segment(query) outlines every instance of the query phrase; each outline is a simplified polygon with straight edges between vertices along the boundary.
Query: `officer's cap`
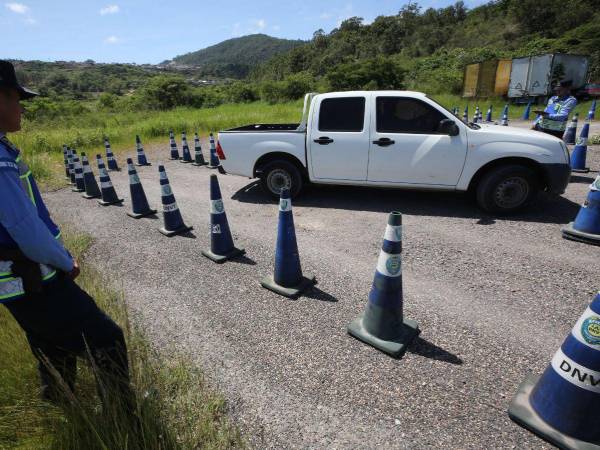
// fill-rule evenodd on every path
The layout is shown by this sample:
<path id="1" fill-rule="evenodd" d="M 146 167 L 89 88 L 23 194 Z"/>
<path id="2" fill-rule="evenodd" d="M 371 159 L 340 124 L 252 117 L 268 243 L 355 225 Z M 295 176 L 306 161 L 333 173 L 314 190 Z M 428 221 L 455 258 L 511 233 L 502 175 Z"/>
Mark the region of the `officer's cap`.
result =
<path id="1" fill-rule="evenodd" d="M 28 89 L 20 85 L 16 77 L 15 70 L 13 64 L 9 62 L 4 60 L 0 60 L 0 87 L 10 87 L 15 88 L 18 92 L 22 100 L 26 100 L 35 97 L 39 94 Z"/>

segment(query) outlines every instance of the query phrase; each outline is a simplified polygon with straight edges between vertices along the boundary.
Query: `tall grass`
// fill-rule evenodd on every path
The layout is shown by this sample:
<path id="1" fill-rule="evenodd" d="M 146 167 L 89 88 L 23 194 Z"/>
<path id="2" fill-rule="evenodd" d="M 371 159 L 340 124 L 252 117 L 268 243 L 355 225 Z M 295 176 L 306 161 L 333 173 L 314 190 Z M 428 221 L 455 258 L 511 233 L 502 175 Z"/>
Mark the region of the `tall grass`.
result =
<path id="1" fill-rule="evenodd" d="M 224 400 L 208 388 L 200 372 L 182 357 L 171 357 L 168 361 L 152 350 L 142 332 L 129 324 L 123 297 L 108 287 L 100 274 L 82 263 L 83 270 L 78 282 L 124 329 L 128 343 L 132 384 L 137 402 L 136 420 L 117 403 L 109 406 L 100 403 L 96 390 L 93 370 L 79 361 L 76 402 L 66 403 L 62 409 L 39 400 L 39 383 L 35 361 L 23 333 L 6 308 L 0 308 L 0 405 L 0 448 L 80 450 L 85 449 L 182 449 L 202 448 L 219 449 L 243 447 L 243 443 L 235 429 L 226 421 Z M 65 244 L 80 260 L 92 239 L 87 235 L 66 231 Z"/>

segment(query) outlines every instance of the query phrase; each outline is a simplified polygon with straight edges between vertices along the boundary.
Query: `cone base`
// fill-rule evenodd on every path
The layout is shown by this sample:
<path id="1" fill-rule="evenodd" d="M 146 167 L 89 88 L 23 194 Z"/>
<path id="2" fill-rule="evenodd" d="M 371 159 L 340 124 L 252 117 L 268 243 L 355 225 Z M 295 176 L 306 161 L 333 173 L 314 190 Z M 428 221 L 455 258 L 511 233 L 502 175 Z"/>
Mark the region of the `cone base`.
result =
<path id="1" fill-rule="evenodd" d="M 589 173 L 590 171 L 590 169 L 589 168 L 586 168 L 582 169 L 571 169 L 571 172 L 576 173 Z"/>
<path id="2" fill-rule="evenodd" d="M 74 188 L 73 187 L 72 192 L 80 193 L 81 192 L 85 192 L 85 189 Z"/>
<path id="3" fill-rule="evenodd" d="M 100 194 L 96 195 L 90 195 L 86 193 L 85 192 L 82 196 L 83 198 L 90 199 L 96 199 L 101 198 L 101 196 Z"/>
<path id="4" fill-rule="evenodd" d="M 189 163 L 193 163 L 191 162 L 193 161 L 189 160 L 190 161 L 182 159 L 179 161 L 182 163 L 187 163 L 185 164 Z"/>
<path id="5" fill-rule="evenodd" d="M 193 226 L 189 226 L 183 225 L 183 226 L 175 230 L 167 230 L 163 227 L 159 229 L 160 233 L 168 237 L 170 237 L 188 232 L 189 231 L 193 230 Z"/>
<path id="6" fill-rule="evenodd" d="M 273 276 L 267 276 L 260 282 L 261 286 L 278 294 L 290 298 L 297 298 L 305 291 L 309 288 L 313 286 L 317 283 L 315 275 L 309 278 L 303 276 L 300 282 L 297 286 L 289 287 L 285 287 L 276 283 Z"/>
<path id="7" fill-rule="evenodd" d="M 245 249 L 239 249 L 234 247 L 232 251 L 224 255 L 219 255 L 214 253 L 210 250 L 204 250 L 200 253 L 204 256 L 216 263 L 221 264 L 225 262 L 238 256 L 244 255 L 246 253 Z"/>
<path id="8" fill-rule="evenodd" d="M 146 166 L 152 166 L 152 163 L 141 164 L 139 163 L 135 163 L 135 166 L 141 167 Z"/>
<path id="9" fill-rule="evenodd" d="M 593 245 L 600 246 L 600 235 L 591 234 L 580 231 L 573 228 L 573 221 L 566 226 L 561 229 L 563 238 L 574 241 Z"/>
<path id="10" fill-rule="evenodd" d="M 550 443 L 562 449 L 575 450 L 600 450 L 600 445 L 582 441 L 564 434 L 554 428 L 543 420 L 539 416 L 532 407 L 529 400 L 531 394 L 539 378 L 536 376 L 530 376 L 522 382 L 509 407 L 508 412 L 509 416 L 512 420 L 540 437 Z"/>
<path id="11" fill-rule="evenodd" d="M 405 352 L 408 346 L 420 333 L 417 322 L 405 318 L 403 321 L 403 327 L 398 337 L 392 340 L 384 340 L 377 337 L 368 332 L 363 326 L 361 316 L 349 324 L 347 330 L 350 335 L 397 359 L 401 358 Z"/>
<path id="12" fill-rule="evenodd" d="M 179 157 L 175 158 L 171 157 L 170 160 L 175 160 L 173 161 L 180 160 L 180 158 Z"/>
<path id="13" fill-rule="evenodd" d="M 158 210 L 150 209 L 148 211 L 141 213 L 128 212 L 127 215 L 135 219 L 139 219 L 145 217 L 156 214 Z"/>
<path id="14" fill-rule="evenodd" d="M 192 165 L 195 166 L 203 166 L 208 164 L 206 163 L 199 163 L 193 162 Z"/>
<path id="15" fill-rule="evenodd" d="M 216 169 L 220 166 L 213 166 L 209 164 L 207 164 L 207 168 L 212 169 Z"/>
<path id="16" fill-rule="evenodd" d="M 102 200 L 98 200 L 98 203 L 103 206 L 108 206 L 112 205 L 119 204 L 123 203 L 125 201 L 122 199 L 118 199 L 112 202 L 106 202 Z"/>

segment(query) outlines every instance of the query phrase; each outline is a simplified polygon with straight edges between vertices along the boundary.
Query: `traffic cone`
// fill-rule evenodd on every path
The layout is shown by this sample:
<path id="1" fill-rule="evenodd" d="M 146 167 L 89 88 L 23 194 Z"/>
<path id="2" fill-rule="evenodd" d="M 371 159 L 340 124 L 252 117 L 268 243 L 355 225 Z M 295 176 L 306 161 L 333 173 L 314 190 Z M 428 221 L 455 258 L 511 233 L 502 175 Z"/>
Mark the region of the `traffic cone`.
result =
<path id="1" fill-rule="evenodd" d="M 528 377 L 520 386 L 508 409 L 508 414 L 511 419 L 559 448 L 584 450 L 600 449 L 600 370 L 600 292 L 594 299 L 576 323 L 572 330 L 556 353 L 541 377 Z"/>
<path id="2" fill-rule="evenodd" d="M 524 111 L 522 118 L 524 120 L 529 120 L 530 118 L 531 106 L 531 102 L 528 102 L 528 103 Z"/>
<path id="3" fill-rule="evenodd" d="M 479 118 L 479 106 L 476 106 L 476 109 L 473 118 L 473 123 L 477 123 Z"/>
<path id="4" fill-rule="evenodd" d="M 104 141 L 107 163 L 108 170 L 115 171 L 119 171 L 120 169 L 118 166 L 116 159 L 114 157 L 108 137 L 105 137 Z"/>
<path id="5" fill-rule="evenodd" d="M 191 165 L 198 166 L 202 166 L 207 164 L 203 156 L 199 137 L 197 131 L 194 135 L 194 146 L 195 150 L 194 161 Z"/>
<path id="6" fill-rule="evenodd" d="M 586 122 L 583 126 L 578 140 L 571 154 L 570 160 L 571 168 L 572 172 L 579 173 L 588 173 L 589 169 L 586 165 L 587 144 L 588 140 L 589 132 L 589 122 Z"/>
<path id="7" fill-rule="evenodd" d="M 237 256 L 245 254 L 245 250 L 236 248 L 234 245 L 223 203 L 218 180 L 216 173 L 210 176 L 210 223 L 211 245 L 210 250 L 203 250 L 202 254 L 216 263 L 222 263 Z"/>
<path id="8" fill-rule="evenodd" d="M 187 141 L 187 137 L 185 132 L 182 132 L 182 150 L 183 154 L 182 158 L 179 162 L 186 163 L 191 163 L 192 161 L 191 154 L 189 148 L 188 142 Z"/>
<path id="9" fill-rule="evenodd" d="M 136 170 L 131 158 L 127 158 L 128 172 L 130 184 L 130 190 L 132 206 L 132 212 L 127 212 L 128 216 L 137 219 L 151 215 L 156 214 L 157 210 L 151 209 L 148 203 L 146 195 Z"/>
<path id="10" fill-rule="evenodd" d="M 70 182 L 68 182 L 72 185 L 75 185 L 75 176 L 73 159 L 76 152 L 75 149 L 71 149 L 69 148 L 68 158 L 69 178 Z"/>
<path id="11" fill-rule="evenodd" d="M 467 105 L 464 110 L 462 119 L 464 123 L 468 123 L 468 105 Z"/>
<path id="12" fill-rule="evenodd" d="M 66 144 L 63 144 L 63 156 L 65 172 L 65 177 L 66 179 L 70 179 L 70 175 L 68 163 L 68 148 Z"/>
<path id="13" fill-rule="evenodd" d="M 173 160 L 180 160 L 177 145 L 174 137 L 174 133 L 173 130 L 169 130 L 170 150 L 170 159 Z"/>
<path id="14" fill-rule="evenodd" d="M 302 294 L 306 289 L 316 284 L 316 278 L 313 276 L 309 278 L 303 276 L 300 261 L 296 238 L 290 194 L 289 189 L 285 188 L 280 192 L 279 213 L 278 230 L 276 247 L 274 275 L 265 278 L 260 282 L 263 287 L 283 296 L 291 298 L 295 298 Z"/>
<path id="15" fill-rule="evenodd" d="M 74 171 L 75 183 L 75 187 L 71 190 L 74 192 L 85 192 L 85 187 L 83 173 L 83 169 L 80 161 L 78 155 L 74 155 L 73 159 Z"/>
<path id="16" fill-rule="evenodd" d="M 562 236 L 567 239 L 595 245 L 600 245 L 600 173 L 595 180 L 590 186 L 590 190 L 586 199 L 579 211 L 574 221 L 565 226 L 562 230 Z"/>
<path id="17" fill-rule="evenodd" d="M 389 216 L 381 251 L 379 257 L 372 287 L 363 316 L 356 319 L 348 325 L 348 333 L 354 337 L 396 358 L 401 357 L 410 343 L 420 332 L 416 322 L 403 317 L 403 296 L 401 263 L 402 241 L 402 216 L 400 212 L 392 212 Z"/>
<path id="18" fill-rule="evenodd" d="M 83 176 L 85 188 L 85 194 L 83 194 L 83 197 L 88 199 L 99 198 L 101 197 L 101 193 L 87 157 L 85 153 L 82 152 Z"/>
<path id="19" fill-rule="evenodd" d="M 455 117 L 456 116 L 458 115 L 457 108 L 455 105 L 452 109 L 452 113 Z"/>
<path id="20" fill-rule="evenodd" d="M 218 157 L 216 153 L 216 150 L 214 138 L 212 133 L 211 132 L 209 136 L 210 146 L 210 161 L 208 166 L 207 167 L 211 169 L 217 169 L 220 165 Z"/>
<path id="21" fill-rule="evenodd" d="M 509 108 L 508 104 L 506 104 L 503 111 L 501 121 L 501 125 L 504 126 L 508 126 L 508 108 Z"/>
<path id="22" fill-rule="evenodd" d="M 103 160 L 101 155 L 96 155 L 98 168 L 100 184 L 101 194 L 101 200 L 98 200 L 98 203 L 103 206 L 106 206 L 123 203 L 123 199 L 118 198 Z"/>
<path id="23" fill-rule="evenodd" d="M 163 165 L 158 166 L 161 190 L 161 196 L 163 211 L 164 226 L 159 231 L 166 236 L 170 237 L 187 232 L 193 229 L 193 227 L 185 225 L 169 183 L 165 169 Z"/>
<path id="24" fill-rule="evenodd" d="M 595 114 L 597 101 L 595 98 L 592 102 L 590 109 L 587 116 L 587 120 L 591 121 L 595 119 Z"/>
<path id="25" fill-rule="evenodd" d="M 486 122 L 492 122 L 493 105 L 490 104 L 490 105 L 487 111 L 486 116 Z"/>
<path id="26" fill-rule="evenodd" d="M 483 115 L 482 110 L 480 110 L 478 116 L 478 123 L 482 123 L 483 121 Z"/>
<path id="27" fill-rule="evenodd" d="M 563 136 L 563 139 L 566 144 L 570 144 L 573 145 L 576 143 L 576 134 L 578 122 L 578 118 L 579 114 L 575 113 L 568 127 Z"/>
<path id="28" fill-rule="evenodd" d="M 136 165 L 139 166 L 150 166 L 151 164 L 152 163 L 148 162 L 146 157 L 144 151 L 139 135 L 136 135 L 136 141 L 137 157 L 137 161 Z"/>

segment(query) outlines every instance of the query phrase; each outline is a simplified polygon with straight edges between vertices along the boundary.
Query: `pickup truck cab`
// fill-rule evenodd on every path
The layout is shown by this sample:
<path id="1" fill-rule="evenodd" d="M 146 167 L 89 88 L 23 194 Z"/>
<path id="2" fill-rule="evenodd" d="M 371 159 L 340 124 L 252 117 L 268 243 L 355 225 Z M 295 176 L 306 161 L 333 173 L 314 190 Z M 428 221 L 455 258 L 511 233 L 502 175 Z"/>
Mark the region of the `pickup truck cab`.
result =
<path id="1" fill-rule="evenodd" d="M 480 207 L 489 212 L 500 213 L 512 212 L 532 202 L 540 190 L 560 194 L 564 192 L 570 177 L 569 152 L 562 140 L 540 132 L 490 124 L 464 123 L 435 101 L 422 93 L 406 91 L 355 91 L 306 95 L 302 120 L 300 124 L 254 124 L 219 132 L 221 164 L 227 173 L 260 179 L 262 188 L 276 198 L 283 187 L 289 188 L 293 196 L 298 195 L 305 184 L 337 184 L 412 189 L 420 189 L 473 192 Z"/>

